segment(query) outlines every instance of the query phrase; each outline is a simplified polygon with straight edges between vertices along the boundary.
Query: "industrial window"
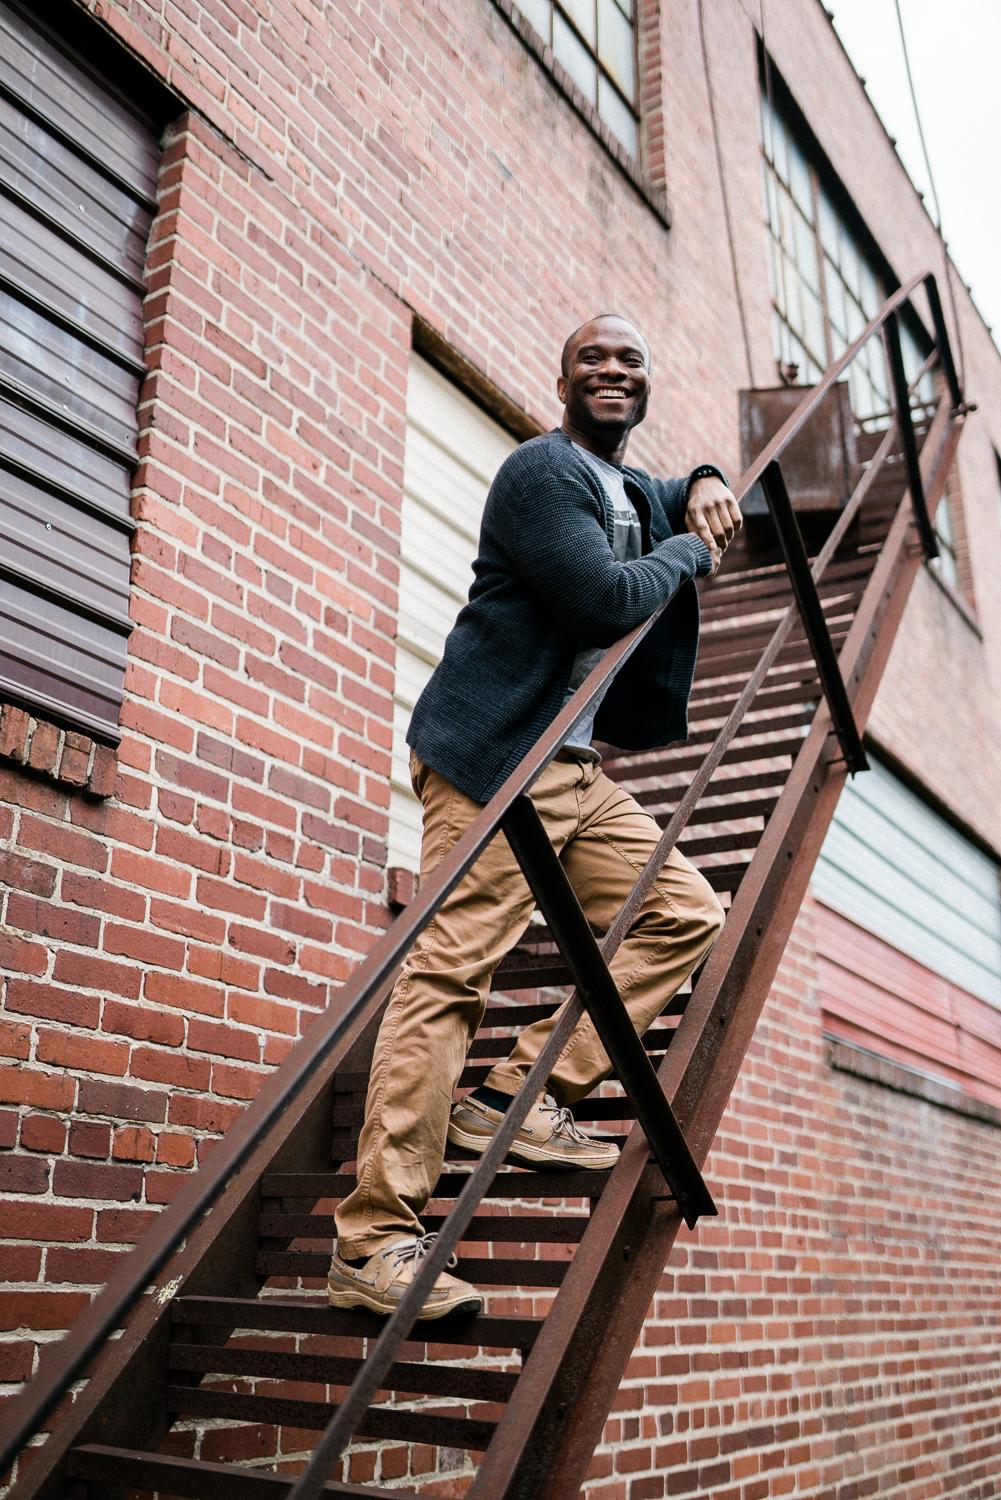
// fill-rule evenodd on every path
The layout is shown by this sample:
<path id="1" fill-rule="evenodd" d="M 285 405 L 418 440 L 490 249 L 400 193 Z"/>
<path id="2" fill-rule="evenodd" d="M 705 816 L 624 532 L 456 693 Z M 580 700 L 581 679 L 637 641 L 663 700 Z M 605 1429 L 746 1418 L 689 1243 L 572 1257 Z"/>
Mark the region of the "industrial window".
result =
<path id="1" fill-rule="evenodd" d="M 959 588 L 959 570 L 957 556 L 957 540 L 955 534 L 951 499 L 947 491 L 937 507 L 933 521 L 938 543 L 939 552 L 933 563 L 942 579 L 955 589 Z"/>
<path id="2" fill-rule="evenodd" d="M 811 383 L 854 341 L 890 293 L 875 254 L 858 228 L 838 206 L 836 184 L 828 180 L 788 116 L 764 91 L 761 99 L 765 200 L 775 353 L 780 375 L 791 383 Z M 856 417 L 870 426 L 885 421 L 890 404 L 888 377 L 880 339 L 872 338 L 848 370 L 851 405 Z M 904 323 L 901 331 L 905 371 L 912 380 L 924 361 L 918 330 Z M 929 403 L 935 398 L 932 380 L 925 376 L 918 396 Z"/>
<path id="3" fill-rule="evenodd" d="M 145 245 L 155 207 L 158 135 L 154 126 L 56 35 L 16 6 L 0 0 L 0 699 L 21 703 L 39 716 L 112 742 L 116 739 L 129 627 L 130 484 L 136 457 L 136 401 L 144 369 L 141 306 Z"/>
<path id="4" fill-rule="evenodd" d="M 555 57 L 613 134 L 634 159 L 639 157 L 638 75 L 635 24 L 635 0 L 516 0 L 518 9 L 552 51 Z"/>
<path id="5" fill-rule="evenodd" d="M 851 780 L 843 790 L 812 881 L 817 900 L 818 986 L 826 1030 L 836 1037 L 937 1076 L 997 1104 L 1001 1104 L 1001 869 L 997 860 L 944 818 L 880 761 L 872 759 L 872 770 Z"/>
<path id="6" fill-rule="evenodd" d="M 391 870 L 415 872 L 419 869 L 421 813 L 410 783 L 406 733 L 415 702 L 442 655 L 444 641 L 469 591 L 485 497 L 496 470 L 517 444 L 515 439 L 425 359 L 413 354 L 409 373 L 401 537 L 399 612 L 397 638 L 388 863 Z"/>

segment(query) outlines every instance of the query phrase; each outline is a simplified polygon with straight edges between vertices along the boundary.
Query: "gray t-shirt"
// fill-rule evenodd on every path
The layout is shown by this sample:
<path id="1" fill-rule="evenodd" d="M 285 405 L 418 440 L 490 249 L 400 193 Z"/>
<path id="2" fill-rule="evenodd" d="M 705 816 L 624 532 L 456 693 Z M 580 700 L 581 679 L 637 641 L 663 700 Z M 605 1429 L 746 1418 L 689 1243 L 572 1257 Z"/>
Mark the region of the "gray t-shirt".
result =
<path id="1" fill-rule="evenodd" d="M 642 556 L 642 532 L 640 520 L 636 510 L 626 493 L 621 468 L 609 463 L 574 443 L 575 448 L 597 473 L 613 510 L 614 518 L 613 555 L 618 562 L 625 562 Z M 610 681 L 601 694 L 575 724 L 564 742 L 564 747 L 579 751 L 596 760 L 600 758 L 592 743 L 595 718 Z M 604 648 L 591 648 L 578 653 L 575 659 L 564 703 L 568 701 L 604 654 Z"/>

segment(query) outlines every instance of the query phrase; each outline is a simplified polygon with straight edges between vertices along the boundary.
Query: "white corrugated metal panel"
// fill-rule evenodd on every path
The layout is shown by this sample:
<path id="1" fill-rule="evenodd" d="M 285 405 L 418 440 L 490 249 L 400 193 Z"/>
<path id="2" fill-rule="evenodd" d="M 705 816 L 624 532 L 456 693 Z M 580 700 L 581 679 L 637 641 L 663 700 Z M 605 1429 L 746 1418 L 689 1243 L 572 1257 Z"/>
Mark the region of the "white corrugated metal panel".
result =
<path id="1" fill-rule="evenodd" d="M 821 901 L 967 991 L 1001 1007 L 1001 883 L 998 863 L 970 842 L 880 763 L 871 759 L 872 769 L 849 782 L 843 791 L 814 875 L 813 891 Z"/>
<path id="2" fill-rule="evenodd" d="M 410 366 L 401 545 L 401 571 L 394 702 L 394 733 L 389 836 L 389 865 L 417 871 L 419 864 L 421 810 L 411 790 L 405 736 L 414 704 L 442 654 L 445 638 L 468 594 L 482 511 L 489 484 L 504 458 L 517 446 L 517 441 L 428 363 L 415 354 Z"/>

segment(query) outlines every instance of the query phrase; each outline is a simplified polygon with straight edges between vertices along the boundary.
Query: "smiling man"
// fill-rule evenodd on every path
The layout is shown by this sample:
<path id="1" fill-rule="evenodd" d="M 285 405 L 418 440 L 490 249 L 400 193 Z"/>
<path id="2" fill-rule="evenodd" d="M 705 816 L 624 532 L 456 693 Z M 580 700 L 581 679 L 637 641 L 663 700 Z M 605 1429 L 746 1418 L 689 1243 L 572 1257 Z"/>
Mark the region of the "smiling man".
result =
<path id="1" fill-rule="evenodd" d="M 650 351 L 641 333 L 623 317 L 604 313 L 578 328 L 565 343 L 557 392 L 565 410 L 561 427 L 522 445 L 501 465 L 487 498 L 470 596 L 446 641 L 443 658 L 416 705 L 408 736 L 414 787 L 424 807 L 421 877 L 427 877 L 571 697 L 607 647 L 667 602 L 667 607 L 597 703 L 579 718 L 530 794 L 591 923 L 608 928 L 660 838 L 657 823 L 602 771 L 594 737 L 633 750 L 683 739 L 698 640 L 697 576 L 713 573 L 742 518 L 720 470 L 703 464 L 685 479 L 658 479 L 623 463 L 630 433 L 646 414 L 651 384 Z M 528 1027 L 479 1088 L 453 1106 L 453 1095 L 497 965 L 523 933 L 535 901 L 506 840 L 498 835 L 446 901 L 404 963 L 376 1041 L 358 1157 L 357 1186 L 336 1210 L 338 1237 L 327 1285 L 331 1305 L 392 1312 L 431 1243 L 418 1218 L 438 1181 L 447 1139 L 478 1154 L 483 1152 L 560 1014 Z M 675 849 L 610 966 L 636 1030 L 644 1031 L 709 951 L 723 923 L 722 907 L 705 879 Z M 529 1167 L 609 1168 L 619 1154 L 613 1143 L 590 1138 L 575 1125 L 570 1107 L 608 1075 L 610 1063 L 589 1020 L 576 1028 L 517 1135 L 508 1159 Z M 442 1274 L 424 1305 L 422 1319 L 483 1306 L 477 1288 Z"/>

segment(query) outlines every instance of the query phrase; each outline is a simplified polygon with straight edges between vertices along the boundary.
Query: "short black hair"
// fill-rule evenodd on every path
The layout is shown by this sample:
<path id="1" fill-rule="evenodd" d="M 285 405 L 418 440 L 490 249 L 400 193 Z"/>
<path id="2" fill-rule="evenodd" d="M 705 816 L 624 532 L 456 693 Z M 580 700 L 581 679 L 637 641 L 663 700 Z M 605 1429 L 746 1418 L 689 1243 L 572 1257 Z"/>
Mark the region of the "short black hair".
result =
<path id="1" fill-rule="evenodd" d="M 566 378 L 570 372 L 570 352 L 574 341 L 585 327 L 594 322 L 609 319 L 615 319 L 629 324 L 637 333 L 646 351 L 647 367 L 651 365 L 651 354 L 649 344 L 645 337 L 632 320 L 619 313 L 613 312 L 602 312 L 587 319 L 572 332 L 565 341 L 561 355 L 561 373 Z"/>

